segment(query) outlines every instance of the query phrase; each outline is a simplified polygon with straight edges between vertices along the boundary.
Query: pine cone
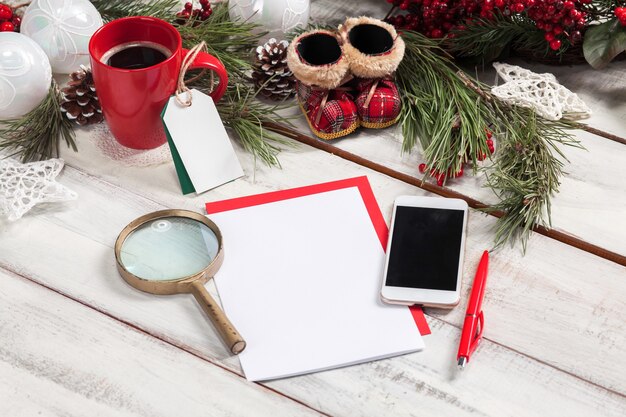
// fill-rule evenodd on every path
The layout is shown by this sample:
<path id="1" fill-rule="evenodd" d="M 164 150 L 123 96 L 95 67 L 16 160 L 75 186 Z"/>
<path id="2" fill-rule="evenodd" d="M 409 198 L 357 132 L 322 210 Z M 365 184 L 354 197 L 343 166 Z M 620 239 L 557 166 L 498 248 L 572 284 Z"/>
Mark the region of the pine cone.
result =
<path id="1" fill-rule="evenodd" d="M 287 63 L 287 48 L 289 43 L 284 40 L 279 42 L 272 37 L 266 44 L 257 47 L 256 51 L 257 55 L 252 77 L 257 88 L 260 89 L 260 94 L 265 97 L 274 100 L 283 100 L 288 98 L 295 94 L 295 84 L 296 80 L 292 73 L 289 69 Z"/>
<path id="2" fill-rule="evenodd" d="M 74 121 L 81 126 L 85 125 L 98 123 L 103 120 L 101 108 L 96 92 L 91 70 L 81 64 L 81 69 L 71 74 L 70 79 L 67 86 L 60 91 L 63 93 L 63 100 L 61 104 L 61 110 L 66 114 L 67 118 Z"/>

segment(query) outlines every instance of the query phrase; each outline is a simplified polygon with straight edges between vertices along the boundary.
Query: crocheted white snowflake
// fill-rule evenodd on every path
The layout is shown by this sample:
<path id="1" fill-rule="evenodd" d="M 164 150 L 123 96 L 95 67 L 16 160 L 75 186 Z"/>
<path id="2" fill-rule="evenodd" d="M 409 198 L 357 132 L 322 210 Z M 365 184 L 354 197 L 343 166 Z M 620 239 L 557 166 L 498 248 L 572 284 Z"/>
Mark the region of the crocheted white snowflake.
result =
<path id="1" fill-rule="evenodd" d="M 0 215 L 6 215 L 11 222 L 20 218 L 36 204 L 48 202 L 58 202 L 76 199 L 77 194 L 73 191 L 55 181 L 55 179 L 63 167 L 64 161 L 60 159 L 52 159 L 44 161 L 23 164 L 12 159 L 0 159 Z"/>
<path id="2" fill-rule="evenodd" d="M 570 118 L 576 118 L 587 117 L 591 114 L 591 110 L 577 95 L 558 83 L 554 75 L 548 73 L 538 74 L 518 66 L 495 62 L 493 65 L 499 75 L 506 83 L 493 87 L 491 91 L 497 97 L 508 103 L 532 108 L 543 117 L 550 120 L 560 120 L 564 115 Z"/>

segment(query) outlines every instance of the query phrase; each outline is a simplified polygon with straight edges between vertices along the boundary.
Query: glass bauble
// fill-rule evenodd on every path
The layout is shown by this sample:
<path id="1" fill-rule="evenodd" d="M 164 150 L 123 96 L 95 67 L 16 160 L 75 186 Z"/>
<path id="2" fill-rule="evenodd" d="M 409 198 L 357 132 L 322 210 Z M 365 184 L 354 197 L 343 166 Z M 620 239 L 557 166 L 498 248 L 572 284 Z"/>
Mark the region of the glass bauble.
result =
<path id="1" fill-rule="evenodd" d="M 35 108 L 46 96 L 50 87 L 52 75 L 50 63 L 46 55 L 40 46 L 31 39 L 19 33 L 11 32 L 0 32 L 0 120 L 19 118 Z"/>
<path id="2" fill-rule="evenodd" d="M 26 10 L 22 19 L 21 32 L 36 41 L 48 56 L 54 73 L 69 73 L 75 71 L 82 65 L 89 65 L 88 44 L 91 36 L 103 23 L 100 14 L 88 0 L 33 0 Z"/>
<path id="3" fill-rule="evenodd" d="M 229 0 L 229 12 L 231 20 L 254 22 L 260 25 L 272 35 L 277 36 L 284 35 L 298 27 L 306 28 L 308 24 L 310 5 L 310 0 Z"/>

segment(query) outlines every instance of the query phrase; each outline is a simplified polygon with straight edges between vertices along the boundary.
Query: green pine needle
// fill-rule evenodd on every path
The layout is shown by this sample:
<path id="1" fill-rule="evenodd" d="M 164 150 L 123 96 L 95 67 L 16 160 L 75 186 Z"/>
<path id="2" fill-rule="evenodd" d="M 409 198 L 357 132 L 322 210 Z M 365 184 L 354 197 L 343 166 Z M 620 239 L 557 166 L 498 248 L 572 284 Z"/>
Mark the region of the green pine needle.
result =
<path id="1" fill-rule="evenodd" d="M 180 9 L 182 4 L 177 0 L 154 0 L 145 2 L 134 0 L 91 0 L 91 2 L 96 8 L 105 22 L 108 22 L 120 18 L 131 16 L 152 16 L 166 20 L 170 20 L 176 11 Z"/>
<path id="2" fill-rule="evenodd" d="M 494 15 L 493 19 L 476 19 L 469 23 L 462 29 L 453 31 L 453 37 L 445 41 L 445 48 L 457 57 L 479 58 L 482 62 L 490 62 L 496 59 L 511 48 L 522 48 L 526 50 L 543 52 L 547 54 L 552 53 L 544 37 L 544 32 L 536 28 L 533 22 L 523 15 L 515 15 L 508 17 L 500 15 Z M 563 47 L 559 53 L 565 52 Z M 569 44 L 564 43 L 564 47 Z"/>
<path id="3" fill-rule="evenodd" d="M 251 87 L 236 85 L 233 87 L 229 87 L 226 93 L 219 103 L 218 110 L 225 126 L 233 131 L 245 150 L 252 153 L 255 157 L 260 159 L 269 166 L 281 166 L 277 156 L 282 147 L 293 145 L 289 140 L 264 128 L 263 124 L 267 122 L 277 122 L 283 124 L 289 124 L 288 120 L 278 114 L 282 106 L 269 106 L 256 100 L 257 93 Z"/>
<path id="4" fill-rule="evenodd" d="M 400 88 L 402 101 L 401 121 L 404 140 L 403 151 L 410 152 L 419 140 L 428 166 L 441 172 L 458 172 L 464 162 L 473 162 L 475 168 L 479 152 L 488 154 L 488 147 L 485 140 L 485 130 L 489 125 L 487 108 L 479 105 L 480 96 L 466 85 L 464 81 L 457 75 L 457 70 L 436 42 L 429 39 L 418 33 L 406 31 L 402 35 L 406 45 L 405 56 L 397 71 L 397 80 Z"/>
<path id="5" fill-rule="evenodd" d="M 558 190 L 566 159 L 558 145 L 580 146 L 579 142 L 566 130 L 578 126 L 569 121 L 549 121 L 535 114 L 534 110 L 506 104 L 490 94 L 488 87 L 471 78 L 454 66 L 438 43 L 414 32 L 407 31 L 402 34 L 406 44 L 405 56 L 397 72 L 403 104 L 401 116 L 404 151 L 411 151 L 419 141 L 428 167 L 444 173 L 458 172 L 463 163 L 469 162 L 477 172 L 477 154 L 482 153 L 489 155 L 486 143 L 486 128 L 493 132 L 498 145 L 493 166 L 485 169 L 488 177 L 487 184 L 499 198 L 500 202 L 487 210 L 506 212 L 496 223 L 495 246 L 520 239 L 524 250 L 532 228 L 536 225 L 550 226 L 550 199 Z"/>
<path id="6" fill-rule="evenodd" d="M 183 40 L 183 46 L 189 49 L 201 42 L 205 41 L 208 53 L 218 58 L 224 65 L 231 78 L 240 77 L 251 68 L 252 51 L 259 43 L 261 38 L 266 33 L 258 30 L 259 26 L 254 23 L 233 21 L 229 20 L 228 6 L 227 2 L 214 5 L 212 14 L 206 21 L 196 21 L 192 19 L 181 25 L 176 26 Z M 243 81 L 239 79 L 233 81 L 238 82 Z"/>
<path id="7" fill-rule="evenodd" d="M 61 112 L 60 101 L 62 96 L 56 83 L 53 79 L 48 94 L 36 108 L 19 119 L 5 120 L 0 125 L 0 148 L 12 152 L 10 156 L 20 155 L 22 162 L 26 162 L 54 157 L 58 157 L 59 153 L 60 141 L 64 140 L 68 146 L 77 152 L 72 122 Z"/>

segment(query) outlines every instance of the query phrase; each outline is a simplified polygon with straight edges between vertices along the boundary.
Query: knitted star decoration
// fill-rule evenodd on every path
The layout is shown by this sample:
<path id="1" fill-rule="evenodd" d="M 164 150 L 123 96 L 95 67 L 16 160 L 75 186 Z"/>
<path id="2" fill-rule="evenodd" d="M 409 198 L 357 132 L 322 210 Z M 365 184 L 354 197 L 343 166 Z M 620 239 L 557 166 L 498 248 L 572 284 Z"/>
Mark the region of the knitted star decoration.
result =
<path id="1" fill-rule="evenodd" d="M 541 116 L 549 120 L 558 120 L 565 116 L 572 119 L 587 117 L 591 114 L 591 110 L 578 96 L 559 83 L 554 75 L 549 73 L 539 74 L 518 66 L 495 62 L 493 65 L 499 75 L 506 83 L 493 87 L 491 91 L 497 97 L 508 103 L 533 108 Z"/>
<path id="2" fill-rule="evenodd" d="M 77 193 L 56 182 L 55 179 L 63 167 L 64 161 L 60 159 L 52 159 L 44 161 L 23 164 L 11 159 L 0 159 L 0 215 L 6 215 L 10 221 L 15 221 L 37 204 L 48 202 L 58 202 L 76 199 Z"/>

